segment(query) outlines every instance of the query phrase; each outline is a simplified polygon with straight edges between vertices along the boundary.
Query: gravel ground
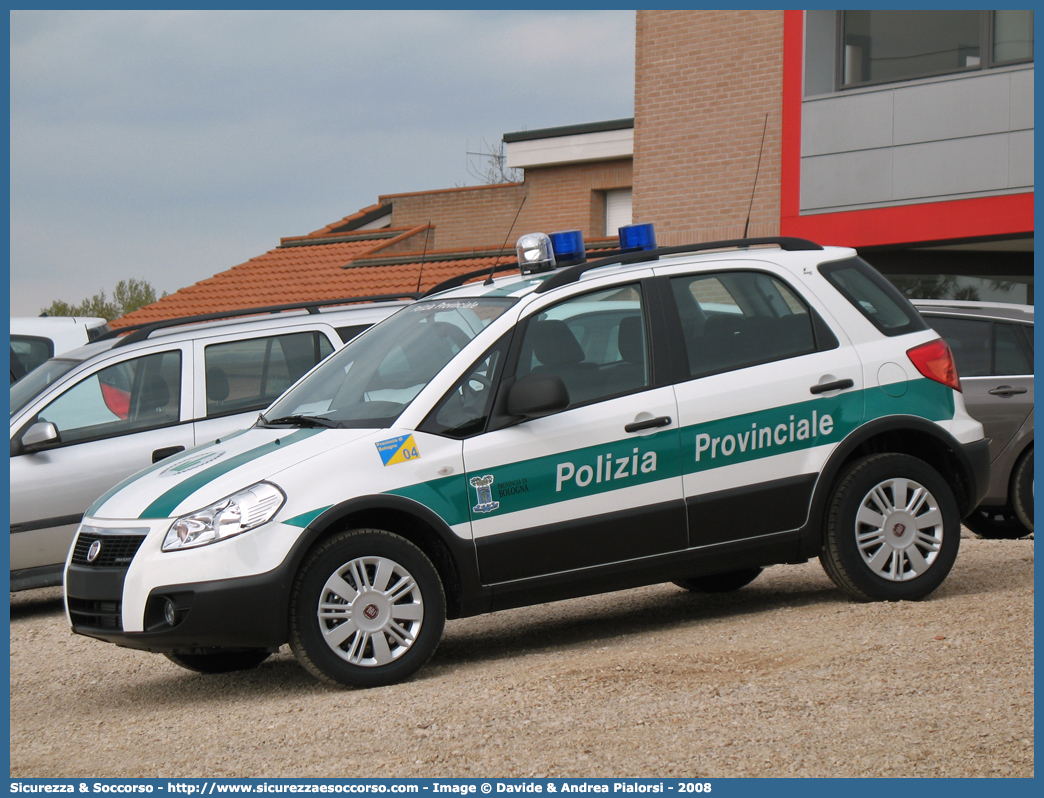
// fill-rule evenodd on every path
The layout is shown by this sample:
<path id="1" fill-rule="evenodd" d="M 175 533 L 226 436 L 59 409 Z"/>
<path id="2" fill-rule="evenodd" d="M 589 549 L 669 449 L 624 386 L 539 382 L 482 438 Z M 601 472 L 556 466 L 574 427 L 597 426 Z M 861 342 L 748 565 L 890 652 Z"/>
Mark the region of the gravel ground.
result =
<path id="1" fill-rule="evenodd" d="M 849 777 L 1033 777 L 1033 541 L 985 541 L 966 534 L 954 572 L 929 601 L 861 605 L 844 600 L 816 563 L 771 568 L 747 588 L 726 596 L 697 596 L 668 584 L 451 622 L 432 662 L 409 683 L 366 691 L 333 691 L 308 676 L 285 648 L 253 672 L 208 677 L 182 670 L 158 655 L 126 650 L 69 634 L 57 588 L 11 595 L 11 777 Z"/>

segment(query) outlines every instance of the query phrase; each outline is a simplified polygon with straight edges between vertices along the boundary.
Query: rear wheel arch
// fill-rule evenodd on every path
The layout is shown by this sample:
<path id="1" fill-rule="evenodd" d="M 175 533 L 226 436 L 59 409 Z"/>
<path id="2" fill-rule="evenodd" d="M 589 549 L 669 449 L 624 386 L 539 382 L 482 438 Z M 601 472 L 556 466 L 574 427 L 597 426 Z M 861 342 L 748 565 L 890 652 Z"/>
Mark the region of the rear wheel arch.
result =
<path id="1" fill-rule="evenodd" d="M 947 432 L 933 422 L 914 416 L 892 416 L 871 421 L 861 426 L 840 443 L 823 468 L 813 496 L 809 525 L 803 538 L 803 556 L 816 557 L 823 544 L 825 532 L 824 518 L 830 499 L 839 481 L 854 462 L 871 455 L 889 453 L 909 455 L 926 463 L 945 478 L 954 477 L 950 484 L 962 517 L 972 510 L 970 498 L 973 492 L 972 482 L 974 478 L 960 454 L 960 444 Z"/>

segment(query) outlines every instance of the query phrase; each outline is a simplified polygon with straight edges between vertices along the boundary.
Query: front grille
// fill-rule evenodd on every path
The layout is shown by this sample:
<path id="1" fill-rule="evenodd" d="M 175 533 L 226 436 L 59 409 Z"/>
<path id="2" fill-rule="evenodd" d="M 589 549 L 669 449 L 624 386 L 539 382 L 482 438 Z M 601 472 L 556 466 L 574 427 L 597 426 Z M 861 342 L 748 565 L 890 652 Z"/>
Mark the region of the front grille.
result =
<path id="1" fill-rule="evenodd" d="M 89 600 L 67 597 L 67 604 L 72 623 L 75 628 L 86 628 L 122 632 L 122 605 L 120 601 L 108 600 Z"/>
<path id="2" fill-rule="evenodd" d="M 77 538 L 72 557 L 71 564 L 92 567 L 125 567 L 129 565 L 146 535 L 117 535 L 93 534 L 83 530 Z M 100 548 L 94 560 L 88 562 L 88 554 L 92 546 L 96 541 L 100 544 Z"/>

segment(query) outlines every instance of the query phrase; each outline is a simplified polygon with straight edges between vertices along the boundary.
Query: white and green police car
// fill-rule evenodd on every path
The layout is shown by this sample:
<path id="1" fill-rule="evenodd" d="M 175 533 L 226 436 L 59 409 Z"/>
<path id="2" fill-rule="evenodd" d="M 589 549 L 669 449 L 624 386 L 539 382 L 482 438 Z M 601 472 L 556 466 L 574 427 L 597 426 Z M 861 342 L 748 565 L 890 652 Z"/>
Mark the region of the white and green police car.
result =
<path id="1" fill-rule="evenodd" d="M 695 591 L 733 591 L 754 579 L 765 566 L 819 558 L 833 582 L 857 600 L 911 600 L 925 597 L 943 582 L 958 552 L 961 518 L 979 503 L 988 484 L 988 441 L 965 409 L 951 352 L 902 295 L 852 251 L 794 239 L 755 239 L 621 253 L 586 263 L 575 234 L 530 234 L 518 240 L 520 274 L 445 287 L 370 329 L 307 374 L 264 412 L 253 427 L 163 461 L 100 496 L 83 519 L 64 573 L 67 609 L 73 631 L 123 646 L 160 652 L 189 669 L 217 673 L 253 667 L 287 641 L 304 667 L 329 683 L 354 686 L 386 685 L 411 676 L 433 655 L 446 619 L 667 581 Z"/>

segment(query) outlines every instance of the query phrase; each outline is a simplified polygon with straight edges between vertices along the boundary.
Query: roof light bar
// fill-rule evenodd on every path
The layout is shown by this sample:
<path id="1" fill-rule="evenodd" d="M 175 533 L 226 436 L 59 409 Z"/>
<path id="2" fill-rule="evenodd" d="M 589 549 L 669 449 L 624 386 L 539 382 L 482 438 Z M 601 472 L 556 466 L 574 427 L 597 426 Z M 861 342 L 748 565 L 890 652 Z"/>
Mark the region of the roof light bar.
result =
<path id="1" fill-rule="evenodd" d="M 556 260 L 557 268 L 586 262 L 586 248 L 581 230 L 570 230 L 551 233 L 549 236 Z"/>
<path id="2" fill-rule="evenodd" d="M 519 268 L 522 274 L 537 273 L 554 270 L 556 266 L 556 260 L 550 239 L 545 233 L 528 233 L 520 237 L 517 241 L 516 246 Z"/>
<path id="3" fill-rule="evenodd" d="M 619 244 L 621 251 L 643 251 L 657 249 L 654 225 L 651 223 L 626 225 L 618 229 Z"/>

